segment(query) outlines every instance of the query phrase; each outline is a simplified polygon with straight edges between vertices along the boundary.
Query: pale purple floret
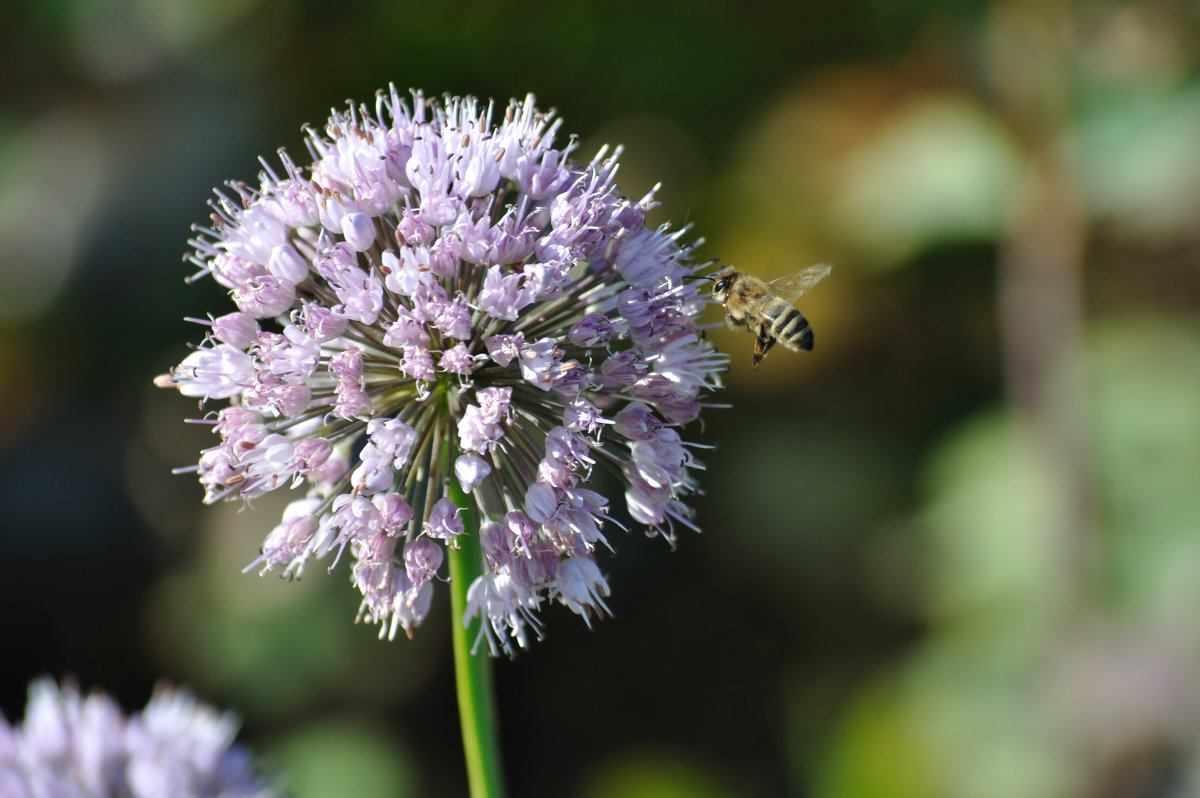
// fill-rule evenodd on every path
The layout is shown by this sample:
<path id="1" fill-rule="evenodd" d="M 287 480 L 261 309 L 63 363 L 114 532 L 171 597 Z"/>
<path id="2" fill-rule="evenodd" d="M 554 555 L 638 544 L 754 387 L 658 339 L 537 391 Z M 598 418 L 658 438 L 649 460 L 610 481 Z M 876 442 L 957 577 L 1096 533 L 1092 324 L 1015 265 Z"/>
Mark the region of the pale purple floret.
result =
<path id="1" fill-rule="evenodd" d="M 523 273 L 507 272 L 501 267 L 493 265 L 489 267 L 484 279 L 483 284 L 476 301 L 480 309 L 492 317 L 512 321 L 518 319 L 518 312 L 533 299 L 528 296 L 530 292 L 525 289 L 525 278 Z"/>
<path id="2" fill-rule="evenodd" d="M 450 498 L 444 498 L 437 501 L 431 509 L 424 527 L 424 534 L 430 537 L 452 543 L 456 537 L 464 533 L 464 523 L 461 517 L 460 510 Z"/>
<path id="3" fill-rule="evenodd" d="M 588 349 L 607 346 L 614 333 L 614 326 L 603 313 L 593 313 L 588 315 L 571 327 L 568 333 L 569 340 L 574 344 L 583 348 Z"/>
<path id="4" fill-rule="evenodd" d="M 403 344 L 399 347 L 400 359 L 398 367 L 401 372 L 414 380 L 417 385 L 418 395 L 423 396 L 425 389 L 423 384 L 433 380 L 435 376 L 433 357 L 427 348 L 418 344 Z"/>
<path id="5" fill-rule="evenodd" d="M 718 386 L 725 359 L 701 337 L 697 322 L 706 302 L 681 234 L 643 226 L 654 197 L 626 199 L 615 188 L 616 153 L 603 149 L 586 164 L 573 161 L 574 139 L 559 141 L 560 121 L 527 98 L 502 108 L 467 97 L 431 101 L 415 93 L 410 107 L 394 89 L 380 94 L 374 108 L 352 106 L 307 135 L 312 164 L 302 167 L 281 153 L 279 170 L 267 166 L 256 189 L 236 182 L 213 202 L 213 226 L 194 237 L 192 261 L 228 290 L 238 310 L 212 320 L 206 340 L 158 383 L 200 400 L 229 400 L 210 422 L 221 442 L 201 453 L 197 470 L 207 501 L 254 497 L 285 486 L 298 492 L 251 566 L 298 576 L 309 559 L 350 555 L 352 581 L 364 595 L 358 618 L 380 625 L 381 636 L 412 632 L 428 612 L 446 548 L 478 533 L 486 562 L 471 588 L 464 623 L 480 617 L 479 639 L 491 653 L 510 652 L 542 634 L 537 614 L 545 599 L 555 599 L 587 618 L 605 613 L 608 588 L 594 556 L 617 512 L 672 541 L 679 526 L 690 527 L 697 468 L 680 432 Z M 616 476 L 624 503 L 590 489 L 594 469 Z M 463 489 L 461 510 L 448 496 L 447 485 Z"/>
<path id="6" fill-rule="evenodd" d="M 470 353 L 465 343 L 459 343 L 443 352 L 438 365 L 439 368 L 450 373 L 466 376 L 472 372 L 475 366 L 475 358 Z"/>
<path id="7" fill-rule="evenodd" d="M 552 520 L 558 511 L 559 503 L 557 494 L 552 486 L 544 482 L 539 481 L 531 484 L 526 492 L 524 506 L 526 514 L 537 523 L 546 524 Z"/>
<path id="8" fill-rule="evenodd" d="M 494 335 L 486 338 L 484 342 L 488 353 L 492 360 L 502 367 L 506 367 L 519 356 L 521 349 L 524 345 L 524 335 L 519 333 L 508 335 Z"/>
<path id="9" fill-rule="evenodd" d="M 405 529 L 414 516 L 414 512 L 402 495 L 394 493 L 376 494 L 372 499 L 379 510 L 382 524 L 389 534 L 396 536 L 403 536 Z"/>
<path id="10" fill-rule="evenodd" d="M 171 383 L 185 396 L 207 399 L 224 399 L 237 396 L 254 384 L 256 373 L 252 358 L 244 351 L 225 343 L 219 343 L 209 348 L 198 348 L 171 372 Z"/>
<path id="11" fill-rule="evenodd" d="M 490 475 L 493 469 L 491 465 L 483 458 L 478 455 L 468 453 L 458 457 L 455 462 L 455 473 L 465 494 L 472 491 Z"/>
<path id="12" fill-rule="evenodd" d="M 233 717 L 200 704 L 185 692 L 167 688 L 159 688 L 143 711 L 126 717 L 114 700 L 97 691 L 84 696 L 71 684 L 60 687 L 48 678 L 31 683 L 23 723 L 11 727 L 0 717 L 0 794 L 8 798 L 124 798 L 128 796 L 170 796 L 174 798 L 268 798 L 280 794 L 257 773 L 248 751 L 234 744 L 238 723 Z"/>
<path id="13" fill-rule="evenodd" d="M 599 568 L 589 555 L 580 555 L 566 558 L 558 563 L 556 588 L 561 601 L 574 612 L 581 615 L 590 626 L 590 614 L 599 610 L 609 611 L 602 598 L 609 596 L 610 589 Z"/>
<path id="14" fill-rule="evenodd" d="M 316 342 L 323 343 L 340 338 L 346 330 L 349 321 L 345 316 L 334 310 L 312 302 L 305 302 L 299 313 L 298 323 L 310 336 Z"/>
<path id="15" fill-rule="evenodd" d="M 218 341 L 238 349 L 245 349 L 258 338 L 260 332 L 257 322 L 253 317 L 241 312 L 233 312 L 214 319 L 211 324 L 214 336 Z"/>
<path id="16" fill-rule="evenodd" d="M 403 555 L 407 577 L 416 585 L 420 585 L 435 578 L 444 558 L 444 548 L 427 537 L 420 537 L 405 544 Z"/>
<path id="17" fill-rule="evenodd" d="M 332 409 L 333 415 L 345 419 L 350 419 L 370 415 L 371 403 L 363 387 L 363 352 L 355 346 L 330 356 L 328 367 L 330 375 L 336 380 L 335 391 L 335 401 Z"/>

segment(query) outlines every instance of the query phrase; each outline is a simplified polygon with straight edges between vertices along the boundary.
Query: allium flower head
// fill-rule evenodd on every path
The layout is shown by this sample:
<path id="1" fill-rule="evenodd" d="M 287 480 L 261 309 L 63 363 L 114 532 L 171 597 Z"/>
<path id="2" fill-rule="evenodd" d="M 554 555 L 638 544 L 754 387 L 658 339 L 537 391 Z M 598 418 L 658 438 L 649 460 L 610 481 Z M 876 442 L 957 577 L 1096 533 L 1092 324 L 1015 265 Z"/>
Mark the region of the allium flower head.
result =
<path id="1" fill-rule="evenodd" d="M 191 798 L 266 798 L 277 794 L 255 773 L 249 753 L 233 744 L 238 722 L 197 702 L 185 692 L 168 689 L 158 691 L 141 713 L 126 717 L 112 699 L 97 692 L 84 697 L 72 686 L 59 687 L 47 678 L 32 683 L 23 724 L 11 727 L 0 716 L 0 795 L 10 798 L 52 796 L 68 798 L 125 798 L 131 796 Z"/>
<path id="2" fill-rule="evenodd" d="M 363 594 L 360 618 L 381 624 L 381 637 L 418 626 L 429 607 L 445 548 L 478 533 L 486 564 L 470 588 L 466 619 L 478 616 L 490 652 L 510 651 L 540 632 L 536 614 L 544 600 L 557 599 L 585 618 L 604 610 L 609 588 L 593 558 L 614 512 L 613 499 L 589 487 L 597 465 L 617 475 L 631 519 L 673 542 L 676 525 L 690 526 L 694 462 L 680 429 L 699 415 L 705 391 L 716 388 L 725 360 L 698 333 L 696 319 L 705 306 L 679 234 L 643 226 L 653 194 L 634 202 L 615 188 L 616 156 L 603 149 L 585 165 L 571 160 L 574 140 L 555 146 L 561 121 L 536 109 L 532 97 L 511 102 L 496 122 L 493 106 L 468 97 L 429 101 L 416 92 L 411 108 L 392 89 L 367 106 L 333 113 L 322 134 L 307 131 L 313 165 L 301 168 L 281 151 L 281 171 L 265 165 L 257 188 L 231 183 L 232 196 L 218 191 L 211 226 L 195 236 L 192 261 L 229 290 L 238 310 L 203 322 L 211 329 L 199 347 L 157 382 L 203 401 L 230 400 L 208 417 L 221 441 L 201 454 L 197 470 L 208 501 L 254 498 L 279 487 L 298 491 L 252 565 L 297 575 L 311 558 L 351 556 L 353 581 Z M 452 501 L 450 487 L 464 491 L 467 503 Z M 480 528 L 464 525 L 464 507 Z"/>

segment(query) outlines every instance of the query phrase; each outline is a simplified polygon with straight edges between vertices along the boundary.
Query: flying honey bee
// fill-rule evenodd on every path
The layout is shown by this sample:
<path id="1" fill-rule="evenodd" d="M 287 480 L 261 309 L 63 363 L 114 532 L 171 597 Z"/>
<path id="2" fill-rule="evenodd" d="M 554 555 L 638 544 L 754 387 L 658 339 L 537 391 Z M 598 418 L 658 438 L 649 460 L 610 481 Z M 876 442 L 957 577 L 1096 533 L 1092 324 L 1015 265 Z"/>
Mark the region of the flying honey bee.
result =
<path id="1" fill-rule="evenodd" d="M 728 265 L 713 276 L 713 299 L 723 304 L 726 311 L 725 323 L 732 329 L 744 327 L 757 336 L 752 364 L 756 369 L 771 348 L 778 342 L 794 351 L 813 350 L 814 338 L 811 327 L 803 315 L 791 304 L 807 290 L 829 274 L 831 265 L 819 264 L 769 282 L 764 281 Z"/>

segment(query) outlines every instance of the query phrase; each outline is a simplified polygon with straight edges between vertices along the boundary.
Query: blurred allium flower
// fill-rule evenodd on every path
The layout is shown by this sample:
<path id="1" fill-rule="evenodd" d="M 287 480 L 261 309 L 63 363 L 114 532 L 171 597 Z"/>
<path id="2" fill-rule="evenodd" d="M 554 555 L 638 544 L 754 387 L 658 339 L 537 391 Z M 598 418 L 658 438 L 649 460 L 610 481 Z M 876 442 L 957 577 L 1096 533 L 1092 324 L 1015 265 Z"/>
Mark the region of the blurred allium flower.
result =
<path id="1" fill-rule="evenodd" d="M 479 534 L 485 566 L 470 588 L 465 622 L 478 615 L 491 653 L 526 645 L 543 600 L 555 598 L 585 618 L 604 611 L 609 588 L 593 557 L 612 511 L 610 497 L 589 488 L 595 465 L 617 475 L 631 519 L 673 542 L 676 524 L 690 527 L 694 461 L 679 430 L 701 411 L 703 391 L 716 387 L 725 359 L 698 335 L 696 319 L 704 307 L 680 234 L 643 227 L 653 194 L 633 202 L 615 191 L 616 160 L 603 149 L 583 167 L 569 159 L 575 141 L 554 147 L 560 121 L 535 109 L 532 98 L 511 102 L 496 126 L 492 107 L 464 97 L 432 102 L 415 93 L 411 110 L 394 90 L 379 95 L 375 111 L 355 106 L 331 116 L 324 137 L 309 129 L 307 145 L 315 163 L 302 169 L 281 151 L 282 175 L 265 164 L 258 189 L 235 183 L 214 202 L 213 226 L 193 239 L 193 261 L 228 289 L 239 310 L 204 322 L 212 328 L 199 347 L 157 383 L 204 401 L 228 398 L 231 405 L 209 417 L 222 442 L 202 453 L 197 470 L 208 501 L 254 498 L 282 486 L 301 489 L 250 566 L 298 574 L 310 558 L 353 556 L 352 579 L 364 596 L 359 618 L 381 624 L 380 636 L 411 631 L 425 617 L 445 550 L 462 534 Z M 450 491 L 452 479 L 461 488 L 480 527 L 468 530 Z"/>
<path id="2" fill-rule="evenodd" d="M 232 744 L 237 730 L 237 720 L 198 703 L 185 692 L 159 689 L 143 711 L 126 718 L 112 699 L 97 692 L 84 697 L 72 685 L 60 689 L 51 679 L 42 679 L 31 684 L 24 722 L 13 728 L 0 716 L 0 794 L 8 798 L 109 798 L 159 797 L 184 798 L 265 798 L 277 794 L 256 775 L 248 752 Z"/>

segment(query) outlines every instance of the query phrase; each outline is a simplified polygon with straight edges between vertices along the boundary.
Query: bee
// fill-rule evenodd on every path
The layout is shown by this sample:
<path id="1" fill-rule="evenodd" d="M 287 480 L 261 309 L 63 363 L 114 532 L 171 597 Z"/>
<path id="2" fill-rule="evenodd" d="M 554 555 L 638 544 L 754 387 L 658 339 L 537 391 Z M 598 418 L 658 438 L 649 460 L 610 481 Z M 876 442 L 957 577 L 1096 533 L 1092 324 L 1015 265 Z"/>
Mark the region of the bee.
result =
<path id="1" fill-rule="evenodd" d="M 725 323 L 732 329 L 744 327 L 757 336 L 753 359 L 755 370 L 777 341 L 793 351 L 813 350 L 814 338 L 811 327 L 803 315 L 791 304 L 807 290 L 829 274 L 831 265 L 819 264 L 769 282 L 764 281 L 730 266 L 724 268 L 712 276 L 714 299 L 722 304 L 726 311 Z"/>

